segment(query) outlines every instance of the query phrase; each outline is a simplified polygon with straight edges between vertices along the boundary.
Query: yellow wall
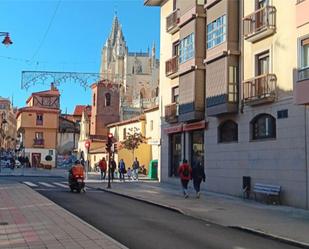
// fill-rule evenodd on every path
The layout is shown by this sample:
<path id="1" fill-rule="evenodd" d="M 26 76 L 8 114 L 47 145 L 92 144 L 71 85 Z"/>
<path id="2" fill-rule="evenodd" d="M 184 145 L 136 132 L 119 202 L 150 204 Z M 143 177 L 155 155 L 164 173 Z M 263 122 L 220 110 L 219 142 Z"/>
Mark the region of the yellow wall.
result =
<path id="1" fill-rule="evenodd" d="M 29 128 L 25 129 L 24 141 L 24 146 L 27 148 L 35 147 L 33 145 L 36 131 L 37 132 L 43 132 L 44 146 L 44 148 L 51 148 L 56 149 L 57 141 L 57 130 L 55 129 L 34 128 L 33 128 Z"/>
<path id="2" fill-rule="evenodd" d="M 269 5 L 275 6 L 277 10 L 276 15 L 276 33 L 255 43 L 244 41 L 244 80 L 255 77 L 255 55 L 266 50 L 270 50 L 270 73 L 276 74 L 277 78 L 277 85 L 281 90 L 288 91 L 293 90 L 293 70 L 296 66 L 297 58 L 296 21 L 295 23 L 295 5 L 296 1 L 292 0 L 272 0 Z M 254 11 L 254 1 L 244 1 L 244 16 L 246 16 Z"/>
<path id="3" fill-rule="evenodd" d="M 152 161 L 151 145 L 145 144 L 141 144 L 138 148 L 134 153 L 134 159 L 136 156 L 140 164 L 140 166 L 144 165 L 147 170 L 147 174 L 148 172 L 148 166 L 151 159 Z M 122 149 L 118 151 L 118 160 L 123 159 L 126 165 L 126 169 L 128 169 L 130 167 L 132 170 L 133 159 L 133 155 L 132 151 L 126 150 L 127 149 Z"/>

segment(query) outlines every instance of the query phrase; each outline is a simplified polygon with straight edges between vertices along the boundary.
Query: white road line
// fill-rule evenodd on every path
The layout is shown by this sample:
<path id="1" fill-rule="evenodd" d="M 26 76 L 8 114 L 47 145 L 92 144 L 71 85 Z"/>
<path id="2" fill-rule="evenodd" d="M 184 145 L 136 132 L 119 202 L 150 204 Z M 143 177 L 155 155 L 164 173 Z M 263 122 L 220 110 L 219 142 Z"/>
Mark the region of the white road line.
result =
<path id="1" fill-rule="evenodd" d="M 48 183 L 42 182 L 37 182 L 40 184 L 46 187 L 51 187 L 53 188 L 56 187 Z"/>
<path id="2" fill-rule="evenodd" d="M 63 183 L 53 182 L 53 184 L 64 188 L 68 188 L 68 185 L 62 184 Z"/>
<path id="3" fill-rule="evenodd" d="M 31 187 L 37 187 L 39 186 L 35 184 L 30 182 L 22 182 L 25 184 Z"/>

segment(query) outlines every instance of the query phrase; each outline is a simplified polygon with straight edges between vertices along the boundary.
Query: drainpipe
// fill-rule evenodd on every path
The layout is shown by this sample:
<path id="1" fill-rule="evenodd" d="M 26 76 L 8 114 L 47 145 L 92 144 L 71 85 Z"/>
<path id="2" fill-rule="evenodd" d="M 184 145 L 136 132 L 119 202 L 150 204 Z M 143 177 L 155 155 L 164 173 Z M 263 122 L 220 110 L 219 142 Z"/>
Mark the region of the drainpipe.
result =
<path id="1" fill-rule="evenodd" d="M 305 126 L 305 158 L 306 170 L 305 175 L 306 173 L 306 209 L 308 209 L 309 208 L 308 197 L 308 192 L 309 190 L 308 179 L 309 181 L 308 176 L 309 169 L 308 166 L 308 154 L 307 137 L 307 107 L 306 104 L 304 110 Z"/>

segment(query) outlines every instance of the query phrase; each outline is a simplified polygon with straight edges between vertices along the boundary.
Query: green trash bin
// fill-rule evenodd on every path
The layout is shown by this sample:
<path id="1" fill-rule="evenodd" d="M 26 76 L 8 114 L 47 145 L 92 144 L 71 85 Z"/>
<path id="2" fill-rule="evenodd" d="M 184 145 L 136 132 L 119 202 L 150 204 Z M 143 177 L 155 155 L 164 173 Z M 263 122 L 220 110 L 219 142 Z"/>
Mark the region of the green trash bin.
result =
<path id="1" fill-rule="evenodd" d="M 152 180 L 158 179 L 158 160 L 151 160 L 149 164 L 149 171 L 148 175 L 149 179 L 154 179 Z"/>

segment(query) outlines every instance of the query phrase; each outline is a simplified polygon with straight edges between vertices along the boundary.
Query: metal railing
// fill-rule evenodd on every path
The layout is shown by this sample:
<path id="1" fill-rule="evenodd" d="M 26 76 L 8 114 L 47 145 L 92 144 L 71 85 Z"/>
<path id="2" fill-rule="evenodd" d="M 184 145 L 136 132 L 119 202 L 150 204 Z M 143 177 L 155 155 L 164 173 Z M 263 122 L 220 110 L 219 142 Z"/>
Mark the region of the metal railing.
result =
<path id="1" fill-rule="evenodd" d="M 298 70 L 298 81 L 300 81 L 304 80 L 309 79 L 309 66 Z"/>
<path id="2" fill-rule="evenodd" d="M 167 76 L 178 72 L 179 58 L 179 56 L 175 56 L 170 59 L 166 61 L 166 74 Z"/>
<path id="3" fill-rule="evenodd" d="M 245 81 L 244 81 L 242 85 L 243 101 L 248 102 L 276 96 L 276 91 L 275 93 L 277 79 L 275 74 L 264 74 Z"/>
<path id="4" fill-rule="evenodd" d="M 33 145 L 36 146 L 44 146 L 44 139 L 34 139 L 33 142 L 34 140 Z"/>
<path id="5" fill-rule="evenodd" d="M 166 17 L 166 31 L 168 32 L 177 26 L 180 20 L 179 9 L 177 9 L 173 11 L 170 15 Z"/>
<path id="6" fill-rule="evenodd" d="M 273 30 L 276 26 L 276 8 L 273 6 L 267 6 L 257 10 L 249 15 L 243 18 L 244 30 L 244 34 L 245 38 L 256 33 L 265 28 L 273 28 Z"/>
<path id="7" fill-rule="evenodd" d="M 168 122 L 177 122 L 178 118 L 177 119 L 178 115 L 178 109 L 179 105 L 175 102 L 165 106 L 165 121 Z"/>

